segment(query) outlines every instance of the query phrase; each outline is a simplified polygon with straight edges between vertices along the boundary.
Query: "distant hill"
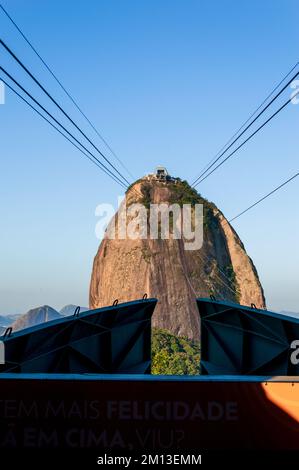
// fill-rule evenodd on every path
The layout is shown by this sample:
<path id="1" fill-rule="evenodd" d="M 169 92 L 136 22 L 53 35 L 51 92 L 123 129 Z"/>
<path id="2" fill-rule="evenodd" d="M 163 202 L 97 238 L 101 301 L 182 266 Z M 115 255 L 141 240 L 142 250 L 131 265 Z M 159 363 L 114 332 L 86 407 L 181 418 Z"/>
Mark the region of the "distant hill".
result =
<path id="1" fill-rule="evenodd" d="M 7 327 L 9 326 L 20 317 L 20 314 L 14 314 L 10 315 L 0 315 L 0 326 L 3 327 Z"/>
<path id="2" fill-rule="evenodd" d="M 280 311 L 281 314 L 293 316 L 298 316 L 299 318 L 299 312 L 285 311 Z"/>
<path id="3" fill-rule="evenodd" d="M 45 306 L 38 307 L 30 310 L 25 314 L 16 319 L 12 324 L 13 331 L 19 330 L 49 321 L 58 319 L 64 316 L 51 307 L 47 305 L 43 305 Z"/>
<path id="4" fill-rule="evenodd" d="M 64 316 L 68 316 L 73 315 L 77 307 L 77 305 L 71 304 L 64 306 L 60 311 L 59 313 Z M 80 312 L 83 312 L 88 310 L 88 308 L 86 307 L 80 307 Z"/>
<path id="5" fill-rule="evenodd" d="M 66 316 L 73 315 L 77 307 L 77 305 L 70 304 L 63 307 L 60 312 L 51 307 L 46 305 L 31 309 L 27 313 L 23 314 L 4 315 L 0 315 L 0 335 L 4 333 L 7 327 L 11 326 L 14 331 L 19 330 L 26 328 L 49 321 L 58 319 Z M 80 307 L 80 312 L 86 311 L 89 309 L 85 307 Z"/>

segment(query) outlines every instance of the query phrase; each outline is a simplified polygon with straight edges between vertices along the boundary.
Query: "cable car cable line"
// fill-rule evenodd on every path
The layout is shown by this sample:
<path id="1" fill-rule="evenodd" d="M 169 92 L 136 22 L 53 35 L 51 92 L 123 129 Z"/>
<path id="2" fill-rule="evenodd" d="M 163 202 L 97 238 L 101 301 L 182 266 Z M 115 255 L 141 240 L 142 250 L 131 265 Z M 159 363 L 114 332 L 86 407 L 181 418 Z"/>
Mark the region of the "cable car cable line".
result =
<path id="1" fill-rule="evenodd" d="M 195 188 L 199 184 L 205 180 L 219 168 L 228 160 L 241 148 L 250 140 L 263 128 L 277 115 L 299 94 L 299 91 L 296 93 L 289 99 L 274 113 L 248 137 L 235 149 L 223 160 L 214 168 L 206 175 L 199 181 L 194 186 Z"/>
<path id="2" fill-rule="evenodd" d="M 22 100 L 41 117 L 49 124 L 66 139 L 93 163 L 103 171 L 111 178 L 117 183 L 120 184 L 116 179 L 108 173 L 94 160 L 78 146 L 66 135 L 56 126 L 41 113 L 28 101 L 22 96 L 7 82 L 2 78 L 0 78 L 5 85 Z"/>
<path id="3" fill-rule="evenodd" d="M 29 70 L 14 53 L 4 42 L 1 38 L 0 43 L 11 56 L 22 68 L 39 87 L 49 98 L 59 109 L 64 115 L 76 128 L 94 148 L 105 160 L 118 174 L 129 186 L 130 183 L 117 169 L 101 151 L 81 129 L 65 111 L 44 87 L 39 81 Z"/>
<path id="4" fill-rule="evenodd" d="M 0 65 L 0 70 L 24 92 L 32 101 L 36 104 L 53 120 L 72 138 L 87 152 L 91 155 L 91 157 L 97 161 L 101 167 L 105 169 L 108 173 L 116 179 L 117 179 L 120 184 L 125 188 L 126 187 L 122 180 L 121 180 L 107 167 L 94 155 L 79 141 L 73 134 L 50 113 L 48 112 L 46 108 L 42 105 L 16 80 L 1 66 Z"/>
<path id="5" fill-rule="evenodd" d="M 299 176 L 299 172 L 297 173 L 284 182 L 267 194 L 261 198 L 253 204 L 241 212 L 231 219 L 228 221 L 231 222 L 237 219 L 250 210 L 255 207 L 262 202 L 275 193 L 281 189 L 289 183 Z"/>
<path id="6" fill-rule="evenodd" d="M 218 156 L 230 143 L 239 133 L 245 126 L 255 115 L 259 110 L 268 100 L 282 84 L 291 73 L 296 69 L 299 64 L 299 62 L 297 62 L 283 78 L 275 87 L 271 92 L 255 110 L 233 135 L 221 148 L 216 154 L 205 166 L 201 171 L 199 175 L 195 180 L 195 183 L 199 177 L 200 179 L 200 177 L 204 171 L 211 163 L 215 163 L 215 160 Z M 193 182 L 192 185 L 194 184 Z"/>
<path id="7" fill-rule="evenodd" d="M 13 19 L 0 2 L 0 7 L 4 13 L 8 18 L 26 42 L 43 64 L 45 67 L 55 80 L 81 114 L 93 129 L 112 154 L 129 175 L 134 179 L 134 177 L 115 152 L 88 117 L 83 111 L 71 94 L 67 90 L 60 80 L 59 80 L 57 76 L 42 57 L 27 37 Z"/>
<path id="8" fill-rule="evenodd" d="M 299 72 L 297 72 L 272 99 L 262 110 L 234 140 L 230 144 L 215 160 L 214 162 L 210 164 L 206 170 L 193 182 L 191 186 L 195 187 L 201 182 L 205 179 L 204 176 L 221 158 L 221 157 L 227 153 L 227 152 L 244 134 L 259 118 L 277 99 L 286 89 L 294 80 L 296 78 L 299 76 Z"/>

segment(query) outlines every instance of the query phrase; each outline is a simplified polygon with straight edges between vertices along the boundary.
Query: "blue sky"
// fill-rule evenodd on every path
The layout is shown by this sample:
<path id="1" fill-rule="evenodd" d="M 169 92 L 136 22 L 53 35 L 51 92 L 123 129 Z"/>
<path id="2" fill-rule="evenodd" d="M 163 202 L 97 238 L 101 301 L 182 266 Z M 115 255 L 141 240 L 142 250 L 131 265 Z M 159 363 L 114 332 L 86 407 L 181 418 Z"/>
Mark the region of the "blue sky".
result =
<path id="1" fill-rule="evenodd" d="M 191 181 L 278 82 L 299 59 L 298 2 L 291 0 L 238 1 L 154 0 L 137 1 L 127 0 L 72 1 L 3 0 L 3 4 L 105 137 L 136 178 L 152 171 L 157 164 L 164 164 L 172 174 Z M 116 204 L 120 189 L 67 142 L 15 97 L 7 93 L 6 104 L 0 106 L 1 153 L 0 182 L 1 239 L 0 248 L 0 313 L 20 313 L 43 303 L 59 308 L 68 303 L 87 305 L 92 262 L 99 243 L 95 236 L 95 207 L 103 202 Z M 298 106 L 290 105 L 247 146 L 198 188 L 202 195 L 215 202 L 229 219 L 293 174 L 298 171 Z M 270 309 L 299 311 L 298 250 L 298 180 L 284 190 L 238 220 L 234 225 L 258 269 Z M 94 139 L 101 144 L 5 16 L 0 12 L 1 36 Z M 47 104 L 50 110 L 55 110 L 2 50 L 1 63 Z M 291 90 L 284 94 L 285 101 Z"/>

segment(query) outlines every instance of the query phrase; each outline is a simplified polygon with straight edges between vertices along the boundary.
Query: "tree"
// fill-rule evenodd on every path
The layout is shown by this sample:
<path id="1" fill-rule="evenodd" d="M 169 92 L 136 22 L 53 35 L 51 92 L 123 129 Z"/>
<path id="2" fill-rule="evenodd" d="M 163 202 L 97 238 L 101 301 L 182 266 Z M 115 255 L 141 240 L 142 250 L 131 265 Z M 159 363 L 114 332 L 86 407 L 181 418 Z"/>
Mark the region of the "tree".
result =
<path id="1" fill-rule="evenodd" d="M 196 375 L 200 374 L 200 346 L 199 342 L 191 340 L 185 337 L 178 337 L 166 330 L 162 329 L 154 328 L 152 332 L 152 374 L 157 375 Z"/>

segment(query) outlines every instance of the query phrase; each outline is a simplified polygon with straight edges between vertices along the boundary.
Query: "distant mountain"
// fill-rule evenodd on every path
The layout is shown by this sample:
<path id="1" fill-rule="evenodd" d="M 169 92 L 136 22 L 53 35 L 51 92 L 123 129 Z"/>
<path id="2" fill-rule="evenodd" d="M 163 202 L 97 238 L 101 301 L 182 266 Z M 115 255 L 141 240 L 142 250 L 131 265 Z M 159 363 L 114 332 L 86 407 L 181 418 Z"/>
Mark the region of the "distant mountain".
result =
<path id="1" fill-rule="evenodd" d="M 18 317 L 20 317 L 20 314 L 12 314 L 10 315 L 0 315 L 0 326 L 2 327 L 6 327 L 10 326 L 13 322 L 17 320 Z"/>
<path id="2" fill-rule="evenodd" d="M 70 304 L 65 306 L 60 310 L 60 314 L 64 316 L 68 316 L 73 315 L 77 307 L 77 305 Z M 80 312 L 83 312 L 88 310 L 88 308 L 84 307 L 80 307 Z"/>
<path id="3" fill-rule="evenodd" d="M 42 306 L 30 310 L 25 314 L 20 316 L 14 321 L 12 325 L 13 331 L 19 330 L 49 321 L 58 319 L 63 317 L 61 314 L 51 307 L 47 305 Z"/>
<path id="4" fill-rule="evenodd" d="M 0 335 L 4 333 L 7 327 L 11 326 L 14 331 L 20 330 L 26 328 L 49 321 L 58 319 L 66 316 L 73 315 L 77 307 L 77 305 L 70 304 L 63 307 L 59 312 L 51 307 L 46 305 L 31 309 L 27 313 L 23 314 L 4 315 L 0 315 Z M 89 309 L 85 307 L 80 307 L 80 312 L 86 311 Z"/>
<path id="5" fill-rule="evenodd" d="M 280 313 L 285 315 L 298 316 L 299 318 L 299 312 L 285 311 L 280 311 Z"/>

